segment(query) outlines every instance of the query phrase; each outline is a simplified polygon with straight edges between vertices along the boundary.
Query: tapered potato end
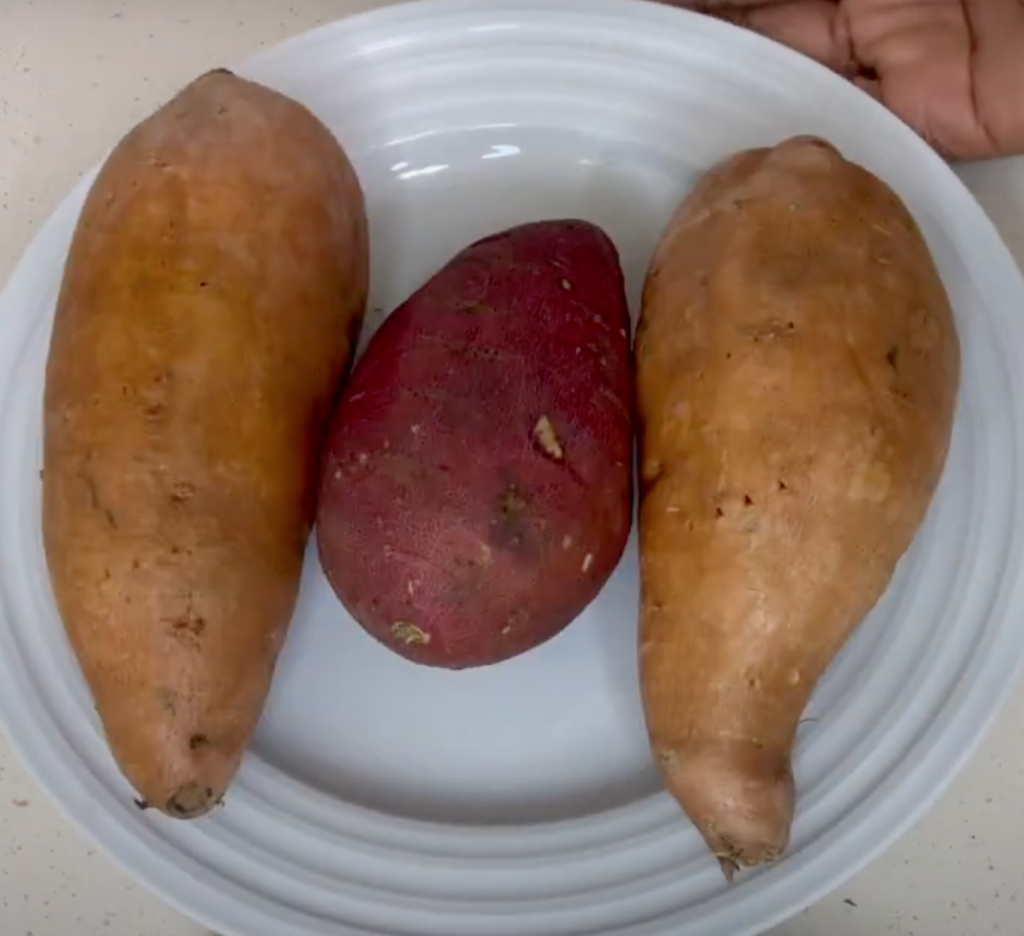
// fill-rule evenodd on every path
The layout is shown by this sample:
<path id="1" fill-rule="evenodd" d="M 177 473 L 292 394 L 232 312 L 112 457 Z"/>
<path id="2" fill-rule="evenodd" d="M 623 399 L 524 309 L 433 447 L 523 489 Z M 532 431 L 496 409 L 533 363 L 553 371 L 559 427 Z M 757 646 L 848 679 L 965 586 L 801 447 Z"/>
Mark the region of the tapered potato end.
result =
<path id="1" fill-rule="evenodd" d="M 717 857 L 728 880 L 741 868 L 771 863 L 781 856 L 787 847 L 794 808 L 795 792 L 788 755 L 781 751 L 768 749 L 753 742 L 720 740 L 654 748 L 668 790 L 679 803 Z"/>

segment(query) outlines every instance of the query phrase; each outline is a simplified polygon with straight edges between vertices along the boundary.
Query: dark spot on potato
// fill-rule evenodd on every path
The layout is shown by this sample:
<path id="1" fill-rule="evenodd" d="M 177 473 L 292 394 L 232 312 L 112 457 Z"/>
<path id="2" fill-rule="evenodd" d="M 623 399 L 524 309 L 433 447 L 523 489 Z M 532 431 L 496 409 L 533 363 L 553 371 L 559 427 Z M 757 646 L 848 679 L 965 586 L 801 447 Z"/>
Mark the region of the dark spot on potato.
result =
<path id="1" fill-rule="evenodd" d="M 486 314 L 493 311 L 493 306 L 476 298 L 468 297 L 464 297 L 457 299 L 454 303 L 454 311 L 460 314 L 475 315 Z"/>
<path id="2" fill-rule="evenodd" d="M 143 406 L 142 411 L 144 419 L 148 422 L 157 422 L 162 418 L 165 408 L 162 403 L 154 402 Z"/>
<path id="3" fill-rule="evenodd" d="M 162 713 L 171 719 L 177 715 L 178 700 L 178 695 L 174 690 L 167 687 L 158 687 L 155 693 L 158 705 Z"/>
<path id="4" fill-rule="evenodd" d="M 172 633 L 179 639 L 183 639 L 197 642 L 205 630 L 206 622 L 203 617 L 194 615 L 190 613 L 186 614 L 172 622 Z"/>
<path id="5" fill-rule="evenodd" d="M 778 480 L 778 491 L 783 492 L 788 491 L 788 485 L 782 480 Z"/>
<path id="6" fill-rule="evenodd" d="M 176 555 L 174 556 L 180 555 L 181 551 L 180 547 L 176 545 L 171 545 L 170 550 L 171 555 Z"/>
<path id="7" fill-rule="evenodd" d="M 724 510 L 720 507 L 716 507 L 715 511 L 715 515 L 718 519 L 724 517 Z"/>
<path id="8" fill-rule="evenodd" d="M 491 546 L 501 549 L 507 549 L 525 558 L 534 554 L 533 525 L 529 516 L 529 503 L 526 497 L 515 484 L 509 484 L 498 500 L 496 515 L 492 523 L 489 540 Z"/>
<path id="9" fill-rule="evenodd" d="M 898 346 L 894 345 L 887 351 L 886 359 L 889 364 L 894 370 L 898 370 L 898 364 L 899 350 Z"/>
<path id="10" fill-rule="evenodd" d="M 517 516 L 523 512 L 528 506 L 527 502 L 514 485 L 509 487 L 502 497 L 501 502 L 501 509 L 502 515 L 506 517 Z"/>
<path id="11" fill-rule="evenodd" d="M 169 814 L 184 819 L 195 818 L 207 812 L 216 802 L 213 789 L 209 787 L 202 787 L 197 784 L 192 783 L 181 786 L 167 801 L 166 810 Z"/>
<path id="12" fill-rule="evenodd" d="M 108 568 L 104 570 L 104 578 L 109 581 L 112 577 L 111 570 Z"/>
<path id="13" fill-rule="evenodd" d="M 170 497 L 171 501 L 175 503 L 182 503 L 186 502 L 194 497 L 196 493 L 196 486 L 192 483 L 182 481 L 173 485 Z"/>
<path id="14" fill-rule="evenodd" d="M 141 564 L 138 558 L 134 558 L 132 561 L 132 570 L 138 570 L 141 568 Z"/>
<path id="15" fill-rule="evenodd" d="M 139 798 L 134 798 L 133 801 L 134 805 L 141 811 L 146 811 L 151 808 L 150 804 L 146 800 Z"/>
<path id="16" fill-rule="evenodd" d="M 84 463 L 79 469 L 78 473 L 80 478 L 86 486 L 90 509 L 102 514 L 109 526 L 113 529 L 117 529 L 118 525 L 114 513 L 107 505 L 102 502 L 96 480 Z M 91 452 L 86 461 L 91 457 Z"/>
<path id="17" fill-rule="evenodd" d="M 753 506 L 753 500 L 749 494 L 745 494 L 743 498 L 744 505 L 750 507 L 748 506 Z"/>
<path id="18" fill-rule="evenodd" d="M 641 473 L 642 479 L 645 483 L 652 484 L 656 482 L 662 475 L 664 471 L 664 466 L 659 460 L 653 459 L 647 461 L 643 464 Z"/>
<path id="19" fill-rule="evenodd" d="M 206 289 L 208 286 L 208 282 L 204 280 L 198 282 L 198 287 L 201 289 Z"/>
<path id="20" fill-rule="evenodd" d="M 195 751 L 201 750 L 207 748 L 210 744 L 210 739 L 204 734 L 198 733 L 191 736 L 189 740 L 189 746 L 190 750 Z"/>

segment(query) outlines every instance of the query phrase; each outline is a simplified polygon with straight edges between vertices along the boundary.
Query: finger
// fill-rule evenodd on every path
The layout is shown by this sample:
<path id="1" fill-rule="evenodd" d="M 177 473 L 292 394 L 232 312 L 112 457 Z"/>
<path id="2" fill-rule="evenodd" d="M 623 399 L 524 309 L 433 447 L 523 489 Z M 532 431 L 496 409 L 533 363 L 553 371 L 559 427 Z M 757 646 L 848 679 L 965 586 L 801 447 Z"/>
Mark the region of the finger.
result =
<path id="1" fill-rule="evenodd" d="M 857 75 L 852 79 L 855 86 L 878 102 L 882 102 L 882 94 L 880 82 L 877 78 L 870 77 L 863 75 Z"/>
<path id="2" fill-rule="evenodd" d="M 765 6 L 751 10 L 743 15 L 743 24 L 757 32 L 806 55 L 837 72 L 850 76 L 856 71 L 848 22 L 841 6 L 829 0 L 794 0 L 787 4 Z"/>
<path id="3" fill-rule="evenodd" d="M 663 3 L 715 16 L 722 14 L 728 15 L 731 11 L 749 9 L 755 7 L 786 4 L 793 0 L 661 0 Z M 837 4 L 839 0 L 832 0 Z"/>
<path id="4" fill-rule="evenodd" d="M 1024 29 L 1024 4 L 1017 0 L 964 0 L 964 7 L 972 32 L 974 41 L 978 54 L 984 54 L 1009 45 L 1019 46 Z"/>
<path id="5" fill-rule="evenodd" d="M 704 0 L 691 8 L 699 9 L 735 25 L 744 27 L 811 57 L 826 67 L 847 76 L 852 76 L 855 71 L 849 24 L 841 6 L 834 0 L 783 0 L 783 2 L 754 4 Z"/>
<path id="6" fill-rule="evenodd" d="M 674 5 L 704 13 L 734 24 L 748 28 L 810 57 L 838 72 L 849 76 L 855 71 L 848 22 L 838 0 L 670 0 Z"/>

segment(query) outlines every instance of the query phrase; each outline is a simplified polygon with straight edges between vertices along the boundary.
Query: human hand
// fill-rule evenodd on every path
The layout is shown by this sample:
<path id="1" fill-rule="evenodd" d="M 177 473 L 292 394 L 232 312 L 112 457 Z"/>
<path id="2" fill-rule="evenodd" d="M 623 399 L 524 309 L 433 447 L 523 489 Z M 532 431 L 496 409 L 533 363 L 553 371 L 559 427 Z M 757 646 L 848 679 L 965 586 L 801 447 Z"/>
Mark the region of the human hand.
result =
<path id="1" fill-rule="evenodd" d="M 847 77 L 894 112 L 948 159 L 973 159 L 1024 153 L 1024 0 L 668 0 L 675 5 L 694 9 L 750 28 L 810 56 Z"/>

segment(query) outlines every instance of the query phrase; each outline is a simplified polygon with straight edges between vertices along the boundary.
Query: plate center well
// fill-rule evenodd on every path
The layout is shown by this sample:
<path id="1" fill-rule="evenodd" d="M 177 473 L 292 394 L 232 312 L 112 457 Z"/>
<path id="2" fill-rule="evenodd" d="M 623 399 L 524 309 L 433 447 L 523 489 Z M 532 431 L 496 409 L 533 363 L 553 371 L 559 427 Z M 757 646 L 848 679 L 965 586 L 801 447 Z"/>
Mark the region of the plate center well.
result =
<path id="1" fill-rule="evenodd" d="M 616 806 L 656 791 L 657 783 L 645 736 L 636 675 L 637 567 L 635 535 L 619 568 L 597 600 L 560 636 L 518 659 L 478 670 L 451 672 L 417 667 L 399 658 L 364 634 L 336 600 L 310 547 L 299 605 L 266 712 L 253 746 L 254 753 L 289 774 L 338 798 L 390 812 L 440 822 L 513 823 L 554 820 Z M 601 225 L 618 245 L 634 311 L 645 268 L 660 232 L 694 174 L 690 168 L 667 164 L 655 153 L 578 134 L 508 127 L 482 127 L 397 142 L 356 159 L 371 216 L 373 283 L 365 340 L 379 321 L 447 260 L 472 241 L 518 223 L 554 217 L 581 217 Z"/>

